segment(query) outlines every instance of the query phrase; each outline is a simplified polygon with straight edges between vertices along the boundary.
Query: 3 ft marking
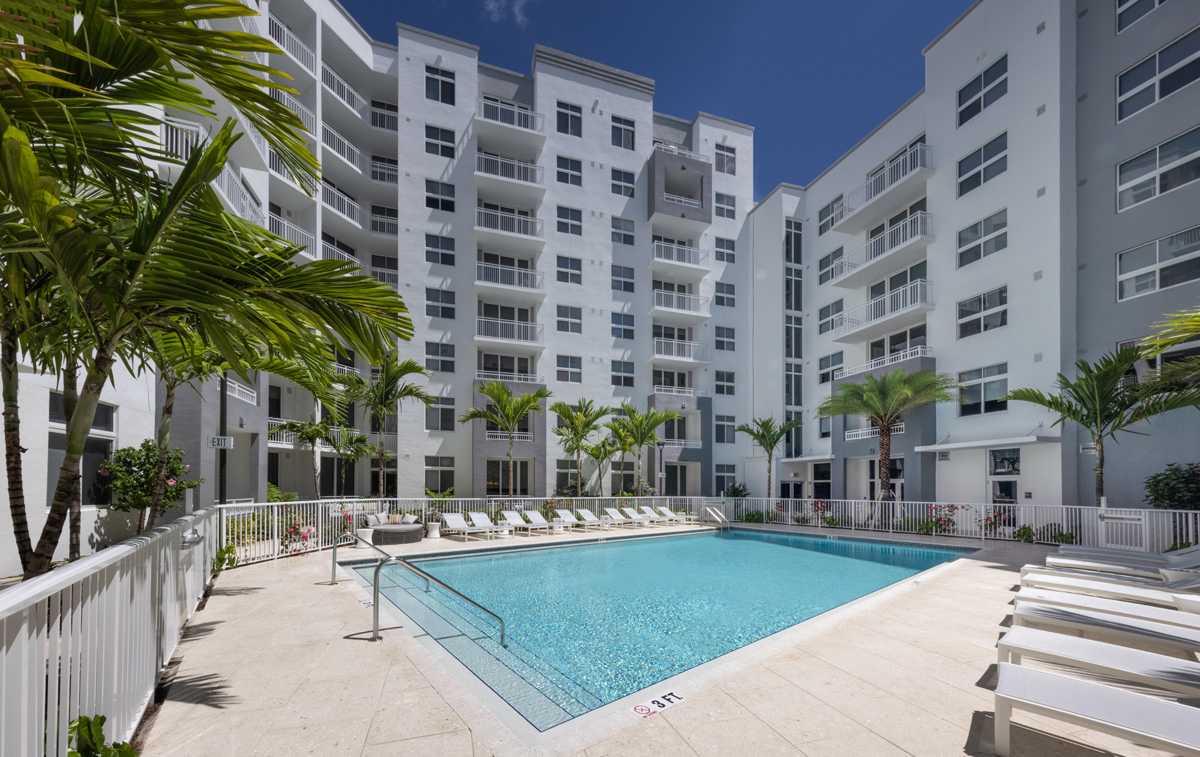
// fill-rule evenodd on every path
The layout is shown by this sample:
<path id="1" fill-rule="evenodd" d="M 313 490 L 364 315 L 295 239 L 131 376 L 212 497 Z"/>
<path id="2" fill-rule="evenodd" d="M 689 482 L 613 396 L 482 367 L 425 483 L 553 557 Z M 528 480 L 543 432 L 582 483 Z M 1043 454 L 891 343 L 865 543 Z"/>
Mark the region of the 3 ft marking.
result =
<path id="1" fill-rule="evenodd" d="M 644 719 L 654 715 L 680 702 L 684 701 L 684 697 L 673 692 L 667 692 L 646 702 L 636 705 L 631 709 L 634 714 Z"/>

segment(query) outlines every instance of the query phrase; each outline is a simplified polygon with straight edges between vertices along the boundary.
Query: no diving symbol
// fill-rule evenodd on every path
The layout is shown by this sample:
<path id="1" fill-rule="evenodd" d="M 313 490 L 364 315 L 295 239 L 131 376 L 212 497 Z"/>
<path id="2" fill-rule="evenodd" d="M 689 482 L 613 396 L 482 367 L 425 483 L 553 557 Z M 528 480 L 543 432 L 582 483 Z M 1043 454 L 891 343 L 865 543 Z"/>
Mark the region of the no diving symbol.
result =
<path id="1" fill-rule="evenodd" d="M 652 716 L 683 701 L 683 697 L 673 692 L 668 692 L 644 703 L 633 706 L 631 709 L 634 714 L 644 719 Z"/>
<path id="2" fill-rule="evenodd" d="M 651 708 L 645 705 L 638 705 L 633 708 L 635 713 L 644 717 L 650 715 L 653 711 Z"/>

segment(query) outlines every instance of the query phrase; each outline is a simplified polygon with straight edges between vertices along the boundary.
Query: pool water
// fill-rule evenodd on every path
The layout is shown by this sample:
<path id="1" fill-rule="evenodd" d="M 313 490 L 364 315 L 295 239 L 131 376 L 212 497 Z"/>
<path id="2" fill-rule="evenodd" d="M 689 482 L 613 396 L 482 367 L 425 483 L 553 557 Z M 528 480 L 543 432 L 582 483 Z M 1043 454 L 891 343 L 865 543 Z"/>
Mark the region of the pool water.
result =
<path id="1" fill-rule="evenodd" d="M 420 567 L 506 619 L 507 647 L 500 647 L 498 626 L 493 619 L 435 586 L 427 594 L 424 580 L 396 564 L 384 567 L 380 592 L 537 728 L 544 730 L 846 603 L 962 555 L 963 551 L 734 529 L 725 532 L 499 552 L 416 561 Z M 369 583 L 374 566 L 356 568 Z"/>

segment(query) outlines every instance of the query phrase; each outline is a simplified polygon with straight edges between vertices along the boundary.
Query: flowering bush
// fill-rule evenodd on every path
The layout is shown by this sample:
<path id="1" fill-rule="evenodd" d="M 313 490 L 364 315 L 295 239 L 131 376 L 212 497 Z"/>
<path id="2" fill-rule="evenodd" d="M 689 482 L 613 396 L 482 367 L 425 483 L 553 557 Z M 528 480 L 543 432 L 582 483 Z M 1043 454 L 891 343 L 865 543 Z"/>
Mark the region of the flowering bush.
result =
<path id="1" fill-rule="evenodd" d="M 927 509 L 927 518 L 917 525 L 917 533 L 924 535 L 930 535 L 942 533 L 956 533 L 956 524 L 954 517 L 954 513 L 963 508 L 959 506 L 950 504 L 951 505 L 929 505 Z"/>
<path id="2" fill-rule="evenodd" d="M 749 488 L 744 483 L 740 483 L 736 481 L 732 481 L 725 489 L 724 496 L 728 498 L 745 498 L 750 496 Z"/>
<path id="3" fill-rule="evenodd" d="M 154 440 L 146 439 L 137 447 L 127 447 L 116 449 L 111 458 L 101 461 L 97 472 L 103 485 L 111 491 L 113 498 L 112 509 L 119 511 L 146 510 L 152 506 L 158 459 L 158 448 Z M 167 510 L 179 507 L 186 491 L 199 486 L 204 479 L 186 480 L 190 473 L 190 465 L 183 463 L 184 453 L 179 447 L 168 449 L 165 470 L 165 483 L 162 499 L 162 510 Z"/>
<path id="4" fill-rule="evenodd" d="M 281 553 L 294 553 L 306 551 L 316 547 L 316 527 L 307 523 L 307 517 L 298 507 L 284 506 L 279 510 L 279 537 Z"/>

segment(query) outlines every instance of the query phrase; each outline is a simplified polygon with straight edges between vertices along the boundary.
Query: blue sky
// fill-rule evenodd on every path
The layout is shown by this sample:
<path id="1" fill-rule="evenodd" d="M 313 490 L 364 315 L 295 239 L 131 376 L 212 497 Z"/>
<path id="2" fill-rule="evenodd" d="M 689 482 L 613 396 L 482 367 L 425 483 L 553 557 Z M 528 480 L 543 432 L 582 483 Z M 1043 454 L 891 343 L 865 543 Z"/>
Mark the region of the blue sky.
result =
<path id="1" fill-rule="evenodd" d="M 341 0 L 374 38 L 394 44 L 397 21 L 479 45 L 481 60 L 528 75 L 535 42 L 655 79 L 655 110 L 689 119 L 700 110 L 753 125 L 756 129 L 756 200 L 782 181 L 805 185 L 923 86 L 923 47 L 970 5 L 971 0 L 922 0 L 918 3 L 889 0 L 747 0 L 743 2 L 627 0 L 431 0 L 384 3 L 377 0 Z"/>

